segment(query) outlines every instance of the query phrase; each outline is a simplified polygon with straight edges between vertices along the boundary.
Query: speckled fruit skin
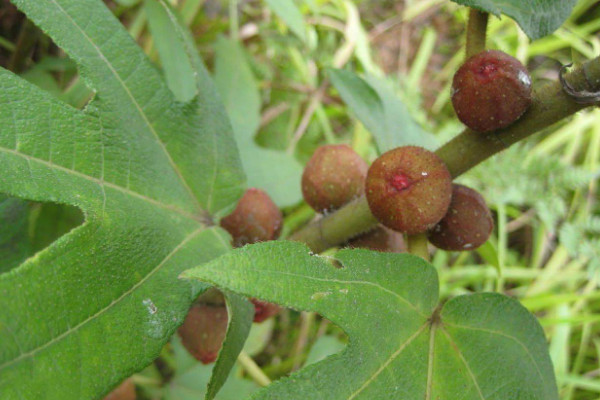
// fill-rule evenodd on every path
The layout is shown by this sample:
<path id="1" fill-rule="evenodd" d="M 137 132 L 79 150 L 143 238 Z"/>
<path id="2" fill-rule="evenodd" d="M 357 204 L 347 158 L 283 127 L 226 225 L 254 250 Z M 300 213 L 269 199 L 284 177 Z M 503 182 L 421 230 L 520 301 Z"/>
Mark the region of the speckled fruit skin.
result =
<path id="1" fill-rule="evenodd" d="M 178 328 L 178 333 L 182 340 L 182 343 L 191 355 L 203 364 L 209 364 L 215 361 L 222 345 L 226 334 L 228 322 L 228 315 L 226 307 L 195 303 L 190 309 L 182 326 Z"/>
<path id="2" fill-rule="evenodd" d="M 385 153 L 374 162 L 368 172 L 366 183 L 366 196 L 371 212 L 385 226 L 396 231 L 412 234 L 423 233 L 437 224 L 445 215 L 450 204 L 452 191 L 452 183 L 451 176 L 446 166 L 440 158 L 434 153 L 422 148 L 413 146 L 407 146 L 394 149 Z"/>
<path id="3" fill-rule="evenodd" d="M 233 212 L 221 220 L 221 226 L 232 235 L 234 246 L 239 247 L 249 244 L 277 239 L 280 234 L 283 220 L 281 212 L 269 196 L 264 191 L 255 188 L 251 188 L 246 191 Z"/>
<path id="4" fill-rule="evenodd" d="M 278 305 L 271 303 L 262 301 L 255 299 L 251 299 L 251 301 L 254 305 L 255 309 L 255 313 L 253 321 L 257 323 L 261 323 L 270 318 L 278 314 L 281 309 Z"/>
<path id="5" fill-rule="evenodd" d="M 304 199 L 316 212 L 323 212 L 339 208 L 364 193 L 364 183 L 368 169 L 368 165 L 353 149 L 346 145 L 326 145 L 318 148 L 307 164 L 304 171 L 301 184 Z"/>
<path id="6" fill-rule="evenodd" d="M 348 242 L 347 246 L 351 248 L 360 248 L 383 252 L 399 253 L 406 252 L 406 247 L 403 236 L 401 233 L 389 229 L 380 225 L 374 229 L 353 239 Z"/>
<path id="7" fill-rule="evenodd" d="M 103 399 L 105 400 L 136 400 L 136 396 L 135 385 L 132 379 L 130 377 L 124 381 L 116 388 Z"/>
<path id="8" fill-rule="evenodd" d="M 429 233 L 429 239 L 432 244 L 441 249 L 451 251 L 464 251 L 476 249 L 485 243 L 490 236 L 494 226 L 492 215 L 483 198 L 479 193 L 472 189 L 462 185 L 454 184 L 452 200 L 447 214 Z"/>
<path id="9" fill-rule="evenodd" d="M 504 128 L 512 124 L 522 116 L 530 106 L 532 101 L 532 89 L 531 78 L 526 68 L 515 58 L 503 52 L 495 50 L 488 50 L 469 58 L 459 69 L 454 77 L 452 87 L 452 103 L 459 119 L 468 127 L 477 132 L 489 132 Z"/>

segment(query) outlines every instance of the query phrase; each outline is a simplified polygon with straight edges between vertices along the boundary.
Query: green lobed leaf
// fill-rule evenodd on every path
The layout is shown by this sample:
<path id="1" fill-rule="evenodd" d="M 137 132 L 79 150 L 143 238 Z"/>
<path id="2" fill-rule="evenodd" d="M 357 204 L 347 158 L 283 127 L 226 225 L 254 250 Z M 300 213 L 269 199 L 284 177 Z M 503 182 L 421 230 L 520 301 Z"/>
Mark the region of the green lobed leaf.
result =
<path id="1" fill-rule="evenodd" d="M 76 399 L 99 398 L 119 382 L 152 361 L 185 316 L 190 303 L 207 286 L 177 281 L 178 273 L 200 262 L 205 262 L 229 250 L 229 237 L 219 228 L 211 227 L 211 219 L 232 209 L 243 190 L 243 175 L 227 117 L 220 101 L 213 94 L 208 74 L 198 77 L 199 95 L 189 103 L 177 102 L 156 69 L 100 0 L 16 0 L 12 1 L 57 42 L 77 64 L 87 85 L 95 91 L 95 98 L 80 112 L 4 69 L 0 71 L 0 192 L 25 199 L 60 203 L 81 208 L 86 222 L 23 264 L 0 277 L 0 388 L 3 399 Z M 234 304 L 232 314 L 240 312 Z"/>
<path id="2" fill-rule="evenodd" d="M 405 105 L 387 85 L 385 81 L 372 76 L 363 79 L 351 71 L 338 69 L 331 69 L 329 73 L 332 83 L 339 92 L 344 102 L 348 105 L 358 118 L 373 135 L 380 153 L 405 145 L 416 145 L 433 150 L 439 145 L 433 135 L 425 131 L 414 121 Z"/>
<path id="3" fill-rule="evenodd" d="M 276 382 L 255 395 L 252 399 L 367 399 L 496 400 L 558 400 L 557 388 L 543 331 L 535 318 L 515 300 L 499 294 L 488 293 L 457 297 L 442 305 L 438 304 L 438 279 L 435 269 L 422 259 L 412 255 L 380 253 L 363 250 L 342 250 L 334 257 L 344 268 L 335 268 L 330 258 L 311 255 L 305 245 L 293 242 L 273 242 L 259 244 L 238 249 L 205 265 L 185 272 L 182 276 L 189 279 L 199 279 L 236 292 L 296 309 L 317 312 L 343 329 L 349 337 L 349 344 L 344 351 Z"/>
<path id="4" fill-rule="evenodd" d="M 292 156 L 283 152 L 262 148 L 255 143 L 254 137 L 260 125 L 260 116 L 261 100 L 257 81 L 248 63 L 242 46 L 237 41 L 220 37 L 215 46 L 216 53 L 215 82 L 222 97 L 232 122 L 236 138 L 245 170 L 248 176 L 248 186 L 264 189 L 279 207 L 294 205 L 302 199 L 300 184 L 303 168 Z"/>
<path id="5" fill-rule="evenodd" d="M 550 34 L 560 27 L 563 23 L 570 15 L 578 0 L 451 0 L 456 3 L 481 10 L 495 15 L 499 17 L 503 13 L 517 21 L 517 22 L 530 39 L 535 40 Z"/>

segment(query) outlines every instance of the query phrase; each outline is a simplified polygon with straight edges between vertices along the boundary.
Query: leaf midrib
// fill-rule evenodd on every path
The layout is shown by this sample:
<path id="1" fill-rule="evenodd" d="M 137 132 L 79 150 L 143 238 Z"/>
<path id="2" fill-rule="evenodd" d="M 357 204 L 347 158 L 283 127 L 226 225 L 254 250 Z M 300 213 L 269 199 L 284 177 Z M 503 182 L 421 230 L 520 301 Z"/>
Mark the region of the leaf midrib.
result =
<path id="1" fill-rule="evenodd" d="M 45 160 L 22 153 L 17 150 L 9 149 L 4 147 L 0 147 L 0 152 L 14 155 L 23 158 L 29 162 L 33 162 L 41 164 L 53 169 L 59 170 L 68 174 L 76 176 L 97 184 L 102 187 L 108 187 L 116 190 L 128 195 L 139 199 L 166 210 L 173 212 L 190 219 L 200 221 L 200 215 L 194 215 L 176 206 L 163 203 L 157 200 L 116 184 L 96 178 L 75 170 L 67 168 L 49 161 Z"/>
<path id="2" fill-rule="evenodd" d="M 125 92 L 140 115 L 157 143 L 167 158 L 170 165 L 178 177 L 179 181 L 188 193 L 198 212 L 203 212 L 203 209 L 194 193 L 183 176 L 179 168 L 174 161 L 165 145 L 160 138 L 154 127 L 149 120 L 146 114 L 130 90 L 114 67 L 105 56 L 103 52 L 63 7 L 55 0 L 49 0 L 56 6 L 59 11 L 66 16 L 73 25 L 92 46 L 122 87 Z"/>
<path id="3" fill-rule="evenodd" d="M 422 317 L 429 318 L 430 316 L 423 314 L 418 307 L 399 294 L 378 284 L 373 282 L 356 280 L 352 281 L 348 281 L 326 278 L 319 278 L 287 272 L 270 270 L 260 270 L 253 268 L 245 268 L 249 271 L 260 273 L 269 273 L 277 275 L 281 275 L 295 277 L 315 281 L 336 283 L 352 285 L 360 285 L 371 286 L 395 297 L 410 307 Z"/>
<path id="4" fill-rule="evenodd" d="M 101 309 L 84 320 L 43 344 L 25 353 L 23 353 L 17 357 L 0 365 L 0 370 L 4 369 L 25 359 L 31 357 L 35 354 L 49 347 L 63 339 L 95 319 L 118 304 L 124 299 L 145 283 L 148 279 L 161 269 L 175 254 L 204 230 L 204 228 L 198 228 L 187 236 L 154 268 L 139 281 L 117 298 L 105 307 Z M 82 229 L 88 224 L 84 224 L 80 229 Z"/>

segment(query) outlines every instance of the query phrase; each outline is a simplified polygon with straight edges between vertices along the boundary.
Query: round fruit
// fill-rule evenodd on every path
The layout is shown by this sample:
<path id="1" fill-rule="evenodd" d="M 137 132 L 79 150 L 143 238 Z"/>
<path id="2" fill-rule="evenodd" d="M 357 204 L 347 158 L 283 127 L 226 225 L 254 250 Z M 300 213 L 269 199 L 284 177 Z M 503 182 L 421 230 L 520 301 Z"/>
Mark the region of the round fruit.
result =
<path id="1" fill-rule="evenodd" d="M 371 212 L 381 223 L 391 229 L 409 234 L 416 234 L 424 232 L 431 228 L 441 220 L 447 211 L 451 200 L 452 188 L 451 176 L 446 166 L 440 158 L 434 153 L 422 148 L 413 146 L 406 146 L 394 149 L 385 153 L 376 160 L 369 169 L 366 182 L 366 196 Z"/>
<path id="2" fill-rule="evenodd" d="M 512 124 L 522 116 L 530 106 L 532 101 L 532 82 L 528 71 L 517 59 L 503 52 L 495 50 L 488 50 L 469 58 L 459 69 L 454 77 L 452 87 L 452 103 L 459 119 L 468 127 L 477 132 L 488 132 L 504 128 Z"/>
<path id="3" fill-rule="evenodd" d="M 254 305 L 255 309 L 254 322 L 259 323 L 263 322 L 268 319 L 276 315 L 281 309 L 278 305 L 272 303 L 266 302 L 261 301 L 256 299 L 251 299 L 251 301 Z"/>
<path id="4" fill-rule="evenodd" d="M 404 239 L 402 234 L 389 229 L 381 225 L 376 228 L 353 239 L 348 242 L 348 247 L 353 248 L 361 248 L 384 252 L 401 253 L 406 251 Z"/>
<path id="5" fill-rule="evenodd" d="M 282 215 L 279 209 L 271 199 L 264 191 L 255 188 L 251 188 L 246 191 L 233 212 L 221 220 L 221 226 L 229 232 L 233 238 L 234 246 L 239 247 L 248 244 L 264 241 L 274 240 L 278 238 L 282 227 Z"/>
<path id="6" fill-rule="evenodd" d="M 441 249 L 451 251 L 457 251 L 472 250 L 478 248 L 486 242 L 491 234 L 494 225 L 491 213 L 482 196 L 474 190 L 462 185 L 454 184 L 452 199 L 447 215 L 429 232 L 429 239 L 432 244 Z"/>
<path id="7" fill-rule="evenodd" d="M 193 357 L 204 364 L 209 364 L 215 361 L 224 341 L 226 335 L 228 323 L 228 315 L 226 306 L 216 306 L 198 303 L 194 303 L 188 313 L 183 324 L 178 330 L 183 345 Z"/>
<path id="8" fill-rule="evenodd" d="M 105 400 L 135 400 L 136 398 L 135 384 L 131 378 L 129 378 L 124 381 L 116 388 L 103 399 Z"/>
<path id="9" fill-rule="evenodd" d="M 302 191 L 305 200 L 317 213 L 339 208 L 364 193 L 364 183 L 368 168 L 368 164 L 351 148 L 346 145 L 325 145 L 317 149 L 307 164 L 302 177 Z"/>

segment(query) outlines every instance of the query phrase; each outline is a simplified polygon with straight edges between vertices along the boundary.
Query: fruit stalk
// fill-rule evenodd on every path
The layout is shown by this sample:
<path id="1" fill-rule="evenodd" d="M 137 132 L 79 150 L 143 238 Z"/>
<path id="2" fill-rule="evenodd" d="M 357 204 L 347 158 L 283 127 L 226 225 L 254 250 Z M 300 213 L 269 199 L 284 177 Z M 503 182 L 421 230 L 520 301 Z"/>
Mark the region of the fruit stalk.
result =
<path id="1" fill-rule="evenodd" d="M 466 43 L 466 57 L 467 59 L 474 55 L 486 49 L 486 37 L 489 15 L 489 14 L 472 8 L 471 7 L 467 26 Z"/>
<path id="2" fill-rule="evenodd" d="M 444 161 L 454 179 L 493 155 L 522 140 L 591 105 L 589 104 L 579 104 L 570 96 L 565 93 L 560 82 L 554 81 L 533 92 L 533 105 L 518 122 L 503 130 L 486 134 L 477 133 L 467 129 L 435 152 Z M 292 235 L 289 239 L 306 243 L 315 252 L 321 252 L 348 240 L 375 227 L 378 223 L 371 213 L 365 197 L 363 196 L 325 217 L 308 225 Z M 577 90 L 593 92 L 600 90 L 600 56 L 585 63 L 566 74 L 565 79 Z"/>

